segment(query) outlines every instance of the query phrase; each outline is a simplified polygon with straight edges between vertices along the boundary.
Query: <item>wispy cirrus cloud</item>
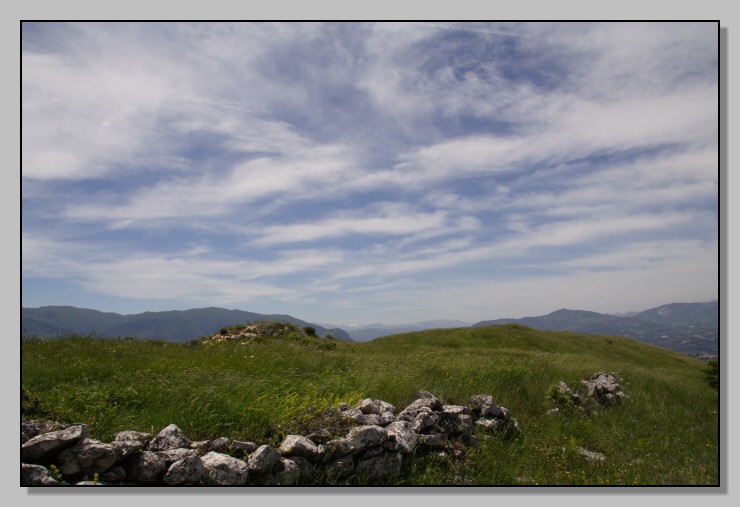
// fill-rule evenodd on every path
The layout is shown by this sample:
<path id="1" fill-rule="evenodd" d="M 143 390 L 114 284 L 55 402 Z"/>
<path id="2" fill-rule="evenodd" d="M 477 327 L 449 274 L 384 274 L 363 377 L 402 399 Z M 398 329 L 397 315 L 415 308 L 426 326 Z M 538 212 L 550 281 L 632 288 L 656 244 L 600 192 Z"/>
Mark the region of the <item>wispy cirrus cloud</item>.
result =
<path id="1" fill-rule="evenodd" d="M 568 299 L 587 309 L 623 311 L 633 300 L 624 280 L 672 283 L 640 292 L 657 305 L 684 293 L 699 299 L 716 296 L 716 284 L 698 275 L 717 272 L 718 99 L 716 23 L 170 23 L 24 23 L 22 42 L 23 278 L 29 282 L 23 304 L 53 304 L 40 288 L 46 280 L 64 280 L 85 294 L 107 294 L 124 307 L 190 306 L 208 301 L 238 307 L 272 303 L 271 313 L 305 312 L 334 323 L 392 310 L 396 321 L 423 320 L 445 309 L 438 294 L 454 294 L 450 317 L 471 320 L 497 317 L 480 308 L 485 292 L 502 287 L 526 314 L 524 293 L 541 283 L 542 301 L 560 307 L 556 284 L 568 286 Z M 610 281 L 623 292 L 592 308 L 594 280 Z M 517 308 L 491 297 L 489 307 Z"/>

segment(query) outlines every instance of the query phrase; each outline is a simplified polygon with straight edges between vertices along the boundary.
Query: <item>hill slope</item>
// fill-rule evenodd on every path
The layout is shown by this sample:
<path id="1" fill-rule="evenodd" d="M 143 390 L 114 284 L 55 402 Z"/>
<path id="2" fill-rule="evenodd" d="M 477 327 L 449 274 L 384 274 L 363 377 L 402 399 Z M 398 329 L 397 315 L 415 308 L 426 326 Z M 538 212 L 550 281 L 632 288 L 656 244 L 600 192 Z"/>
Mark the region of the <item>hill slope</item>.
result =
<path id="1" fill-rule="evenodd" d="M 349 334 L 340 329 L 327 329 L 287 315 L 270 315 L 212 307 L 177 311 L 149 312 L 127 315 L 123 315 L 67 306 L 48 306 L 39 308 L 22 308 L 22 335 L 27 336 L 60 336 L 73 334 L 106 337 L 117 337 L 130 336 L 142 339 L 157 339 L 178 342 L 182 342 L 198 338 L 226 326 L 262 321 L 280 321 L 289 322 L 301 326 L 313 326 L 320 337 L 331 334 L 339 340 L 351 341 Z"/>
<path id="2" fill-rule="evenodd" d="M 615 485 L 719 485 L 719 438 L 718 393 L 705 379 L 706 364 L 691 357 L 626 338 L 537 330 L 516 324 L 416 332 L 380 338 L 365 344 L 288 335 L 266 339 L 193 342 L 178 344 L 159 341 L 83 339 L 27 340 L 22 343 L 22 385 L 33 418 L 89 422 L 92 438 L 107 441 L 121 429 L 155 432 L 174 423 L 192 440 L 224 437 L 277 446 L 288 434 L 309 434 L 328 422 L 341 401 L 354 406 L 365 398 L 384 400 L 400 408 L 408 405 L 421 389 L 433 393 L 448 404 L 463 405 L 475 394 L 489 394 L 519 422 L 523 436 L 509 441 L 476 429 L 478 445 L 454 455 L 440 455 L 439 449 L 419 453 L 392 485 Z M 554 402 L 547 394 L 560 380 L 573 387 L 596 372 L 616 373 L 626 396 L 617 406 L 586 412 L 575 409 L 552 412 Z M 595 464 L 578 455 L 579 447 L 605 455 L 605 461 Z"/>
<path id="3" fill-rule="evenodd" d="M 675 303 L 643 311 L 633 316 L 623 317 L 592 312 L 562 309 L 544 316 L 515 319 L 501 319 L 479 322 L 473 327 L 517 323 L 544 330 L 565 330 L 602 335 L 627 337 L 691 355 L 718 354 L 719 307 L 717 301 L 707 303 Z"/>

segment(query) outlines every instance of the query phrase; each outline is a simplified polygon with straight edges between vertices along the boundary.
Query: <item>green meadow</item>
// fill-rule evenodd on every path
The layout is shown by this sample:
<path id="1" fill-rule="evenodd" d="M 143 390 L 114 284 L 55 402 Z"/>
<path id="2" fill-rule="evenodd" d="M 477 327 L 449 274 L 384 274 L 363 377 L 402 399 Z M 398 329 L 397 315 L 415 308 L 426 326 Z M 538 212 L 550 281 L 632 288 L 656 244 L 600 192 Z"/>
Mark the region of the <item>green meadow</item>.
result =
<path id="1" fill-rule="evenodd" d="M 651 485 L 719 486 L 719 437 L 718 390 L 709 377 L 707 362 L 624 338 L 540 331 L 517 325 L 435 330 L 383 337 L 367 343 L 353 343 L 313 337 L 295 326 L 282 335 L 216 342 L 203 339 L 181 344 L 159 341 L 76 337 L 22 340 L 22 417 L 88 423 L 92 438 L 108 441 L 120 430 L 136 430 L 156 433 L 173 422 L 192 440 L 226 437 L 278 446 L 286 434 L 308 432 L 337 421 L 336 408 L 341 401 L 353 405 L 365 398 L 381 399 L 403 409 L 422 390 L 430 391 L 448 404 L 466 404 L 474 394 L 490 394 L 498 404 L 507 407 L 523 429 L 519 436 L 509 440 L 477 430 L 478 444 L 456 457 L 418 452 L 407 461 L 402 474 L 387 485 L 605 485 L 618 486 Z M 626 397 L 618 405 L 585 411 L 566 407 L 554 414 L 550 388 L 561 380 L 573 388 L 596 372 L 616 373 Z M 580 447 L 606 455 L 604 462 L 588 462 L 576 451 Z"/>

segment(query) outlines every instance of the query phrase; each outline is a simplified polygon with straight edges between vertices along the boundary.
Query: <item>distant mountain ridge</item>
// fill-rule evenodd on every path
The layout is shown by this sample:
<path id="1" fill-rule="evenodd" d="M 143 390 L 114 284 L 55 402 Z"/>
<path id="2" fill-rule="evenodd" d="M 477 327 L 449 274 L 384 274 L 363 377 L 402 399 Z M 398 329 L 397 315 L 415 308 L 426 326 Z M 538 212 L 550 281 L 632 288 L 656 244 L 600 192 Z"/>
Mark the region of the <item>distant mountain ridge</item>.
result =
<path id="1" fill-rule="evenodd" d="M 154 339 L 177 342 L 183 342 L 214 334 L 222 327 L 259 321 L 285 321 L 301 326 L 313 326 L 320 337 L 329 334 L 340 340 L 353 341 L 346 331 L 338 328 L 330 329 L 304 321 L 288 315 L 273 314 L 269 315 L 237 310 L 230 310 L 214 307 L 175 311 L 149 312 L 127 315 L 68 306 L 46 306 L 38 308 L 22 308 L 21 315 L 22 335 L 47 337 L 74 334 L 107 337 L 125 337 L 130 336 L 142 339 Z"/>
<path id="2" fill-rule="evenodd" d="M 623 317 L 587 311 L 561 309 L 543 316 L 514 319 L 500 319 L 478 322 L 473 327 L 516 323 L 543 330 L 580 332 L 599 335 L 622 336 L 694 356 L 707 355 L 717 355 L 719 347 L 719 311 L 718 302 L 706 303 L 674 303 L 646 310 L 630 317 Z"/>
<path id="3" fill-rule="evenodd" d="M 375 323 L 359 326 L 353 326 L 348 329 L 353 341 L 364 342 L 380 337 L 396 334 L 436 329 L 451 328 L 470 327 L 472 323 L 456 320 L 443 319 L 439 320 L 422 321 L 412 324 L 394 324 Z"/>

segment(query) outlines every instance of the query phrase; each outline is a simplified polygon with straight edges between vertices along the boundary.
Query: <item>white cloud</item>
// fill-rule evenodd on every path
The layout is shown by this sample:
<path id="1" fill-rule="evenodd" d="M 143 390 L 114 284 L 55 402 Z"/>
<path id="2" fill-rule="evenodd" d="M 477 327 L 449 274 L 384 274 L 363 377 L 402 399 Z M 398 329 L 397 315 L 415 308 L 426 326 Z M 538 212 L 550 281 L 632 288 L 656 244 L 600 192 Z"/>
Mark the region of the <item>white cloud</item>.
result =
<path id="1" fill-rule="evenodd" d="M 677 298 L 695 285 L 697 295 L 713 291 L 716 285 L 700 276 L 716 269 L 716 201 L 718 188 L 716 34 L 711 24 L 452 24 L 374 23 L 325 25 L 316 23 L 241 23 L 97 24 L 45 24 L 23 41 L 23 277 L 70 279 L 94 292 L 129 298 L 147 297 L 237 305 L 263 298 L 324 310 L 334 303 L 348 311 L 365 306 L 368 313 L 411 311 L 445 313 L 445 297 L 470 321 L 483 300 L 507 308 L 530 304 L 533 313 L 549 301 L 592 301 L 597 283 L 613 283 L 622 293 L 603 297 L 604 306 L 631 298 L 632 282 L 648 300 L 675 288 Z M 535 279 L 544 269 L 560 274 Z"/>

